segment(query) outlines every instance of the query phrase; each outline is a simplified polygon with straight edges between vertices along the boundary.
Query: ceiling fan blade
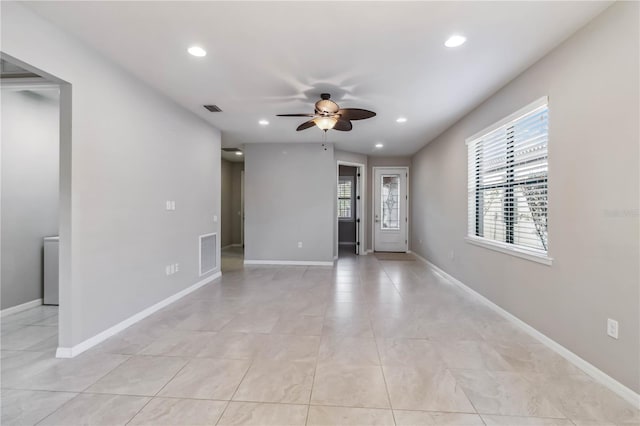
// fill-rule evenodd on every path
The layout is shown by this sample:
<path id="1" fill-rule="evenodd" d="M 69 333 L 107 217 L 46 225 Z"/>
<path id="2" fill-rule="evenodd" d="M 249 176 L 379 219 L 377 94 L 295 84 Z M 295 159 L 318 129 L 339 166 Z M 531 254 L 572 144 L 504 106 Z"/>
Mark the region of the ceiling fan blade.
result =
<path id="1" fill-rule="evenodd" d="M 314 114 L 306 114 L 303 113 L 299 114 L 279 114 L 275 116 L 284 117 L 315 117 L 318 115 Z"/>
<path id="2" fill-rule="evenodd" d="M 345 108 L 339 110 L 338 113 L 341 117 L 341 119 L 350 120 L 361 120 L 371 118 L 377 115 L 376 113 L 368 110 L 355 108 Z"/>
<path id="3" fill-rule="evenodd" d="M 296 130 L 299 131 L 307 129 L 311 127 L 315 126 L 315 122 L 312 120 L 305 122 L 298 126 Z"/>
<path id="4" fill-rule="evenodd" d="M 333 130 L 344 131 L 348 131 L 352 130 L 352 123 L 348 120 L 342 118 L 338 120 L 333 128 Z"/>

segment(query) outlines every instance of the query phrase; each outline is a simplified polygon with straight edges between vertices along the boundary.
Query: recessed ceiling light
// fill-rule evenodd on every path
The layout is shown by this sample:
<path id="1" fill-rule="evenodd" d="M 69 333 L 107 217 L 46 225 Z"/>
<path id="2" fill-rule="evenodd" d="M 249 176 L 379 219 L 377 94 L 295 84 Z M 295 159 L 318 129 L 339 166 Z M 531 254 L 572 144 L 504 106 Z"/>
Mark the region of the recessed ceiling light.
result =
<path id="1" fill-rule="evenodd" d="M 384 145 L 382 143 L 378 143 L 374 146 L 377 148 L 382 148 Z"/>
<path id="2" fill-rule="evenodd" d="M 243 154 L 244 153 L 240 151 L 236 151 L 235 154 L 237 156 L 242 156 Z"/>
<path id="3" fill-rule="evenodd" d="M 207 52 L 202 48 L 198 46 L 193 46 L 188 48 L 188 53 L 194 56 L 198 57 L 202 57 L 206 56 Z"/>
<path id="4" fill-rule="evenodd" d="M 265 120 L 266 119 L 261 119 L 260 121 L 259 119 L 259 124 L 265 126 L 269 124 L 269 121 Z"/>
<path id="5" fill-rule="evenodd" d="M 396 122 L 399 123 L 404 123 L 408 120 L 404 117 L 400 117 L 396 119 Z"/>
<path id="6" fill-rule="evenodd" d="M 447 39 L 444 44 L 447 47 L 451 48 L 460 46 L 466 42 L 466 37 L 465 37 L 461 35 L 453 35 Z"/>

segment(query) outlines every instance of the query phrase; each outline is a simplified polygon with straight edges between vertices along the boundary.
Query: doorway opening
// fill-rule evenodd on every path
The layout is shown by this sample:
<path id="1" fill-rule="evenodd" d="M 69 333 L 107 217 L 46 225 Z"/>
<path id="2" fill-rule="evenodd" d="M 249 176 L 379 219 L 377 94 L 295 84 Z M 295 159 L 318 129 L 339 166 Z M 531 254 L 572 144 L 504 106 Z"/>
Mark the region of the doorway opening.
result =
<path id="1" fill-rule="evenodd" d="M 340 257 L 354 256 L 364 254 L 365 250 L 363 238 L 364 234 L 363 210 L 364 202 L 364 194 L 362 190 L 362 183 L 364 180 L 364 165 L 360 164 L 337 161 L 337 168 L 337 255 Z"/>
<path id="2" fill-rule="evenodd" d="M 3 349 L 41 351 L 51 353 L 69 339 L 71 332 L 70 280 L 71 260 L 70 222 L 71 180 L 71 85 L 4 53 L 0 53 L 0 88 L 2 95 L 1 179 L 2 185 L 0 208 L 2 261 L 0 273 L 2 284 L 2 333 Z M 24 334 L 30 335 L 25 342 Z"/>
<path id="3" fill-rule="evenodd" d="M 409 225 L 408 204 L 408 194 L 409 172 L 408 167 L 373 167 L 373 204 L 372 209 L 374 218 L 373 223 L 373 248 L 375 252 L 408 252 L 408 229 Z"/>
<path id="4" fill-rule="evenodd" d="M 244 152 L 238 148 L 222 148 L 221 161 L 221 267 L 223 274 L 243 269 L 244 252 Z"/>

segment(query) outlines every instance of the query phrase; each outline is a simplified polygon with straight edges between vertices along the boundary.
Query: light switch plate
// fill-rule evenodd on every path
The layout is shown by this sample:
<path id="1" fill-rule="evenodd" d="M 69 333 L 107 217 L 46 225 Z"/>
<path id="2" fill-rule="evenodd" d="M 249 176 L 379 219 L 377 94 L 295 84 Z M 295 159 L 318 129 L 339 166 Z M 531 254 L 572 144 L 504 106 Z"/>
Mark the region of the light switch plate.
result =
<path id="1" fill-rule="evenodd" d="M 607 321 L 607 334 L 611 337 L 615 339 L 618 339 L 619 327 L 619 325 L 617 321 L 609 318 Z"/>

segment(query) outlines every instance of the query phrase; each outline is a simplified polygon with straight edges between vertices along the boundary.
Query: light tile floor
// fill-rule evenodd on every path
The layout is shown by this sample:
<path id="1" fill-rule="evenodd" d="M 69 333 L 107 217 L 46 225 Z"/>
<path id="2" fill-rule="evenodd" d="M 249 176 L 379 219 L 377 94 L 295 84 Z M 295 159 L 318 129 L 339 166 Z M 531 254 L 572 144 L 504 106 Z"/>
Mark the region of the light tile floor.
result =
<path id="1" fill-rule="evenodd" d="M 640 423 L 638 411 L 564 360 L 438 276 L 419 261 L 380 261 L 372 256 L 342 256 L 334 267 L 239 267 L 237 252 L 222 277 L 74 359 L 55 359 L 57 309 L 42 306 L 2 319 L 2 425 L 239 425 L 304 425 L 352 424 L 365 425 L 619 425 Z"/>

